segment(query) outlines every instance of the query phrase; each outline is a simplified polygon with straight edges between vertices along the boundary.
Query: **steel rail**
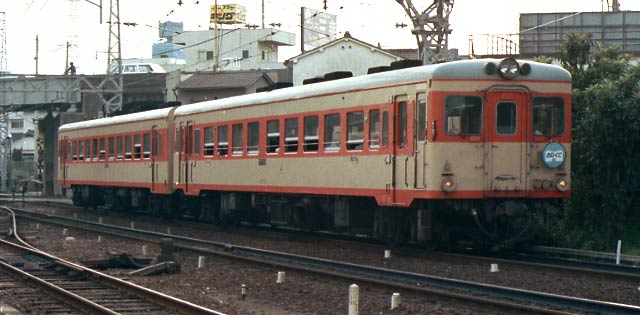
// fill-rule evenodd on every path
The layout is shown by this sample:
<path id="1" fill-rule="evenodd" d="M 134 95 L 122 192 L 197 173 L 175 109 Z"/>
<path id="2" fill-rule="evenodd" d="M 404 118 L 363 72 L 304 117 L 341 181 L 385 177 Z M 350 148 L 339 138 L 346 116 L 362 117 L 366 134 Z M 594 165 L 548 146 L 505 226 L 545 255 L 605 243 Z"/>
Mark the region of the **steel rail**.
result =
<path id="1" fill-rule="evenodd" d="M 172 238 L 176 247 L 207 253 L 282 267 L 326 274 L 409 289 L 456 297 L 465 296 L 464 300 L 470 300 L 502 306 L 508 306 L 522 310 L 543 312 L 542 305 L 547 314 L 567 314 L 565 312 L 596 312 L 619 315 L 640 314 L 640 307 L 636 306 L 544 293 L 439 277 L 347 263 L 245 247 L 178 236 L 149 231 L 137 230 L 119 226 L 109 225 L 57 216 L 20 211 L 19 216 L 30 219 L 54 223 L 83 230 L 133 238 L 157 243 L 166 238 Z"/>
<path id="2" fill-rule="evenodd" d="M 11 246 L 23 252 L 29 252 L 34 256 L 39 257 L 45 260 L 73 271 L 78 274 L 83 274 L 85 278 L 96 280 L 110 287 L 115 288 L 155 303 L 160 306 L 167 307 L 182 314 L 189 315 L 226 315 L 226 314 L 200 306 L 190 302 L 179 299 L 120 279 L 79 265 L 60 258 L 42 251 L 28 244 L 20 245 L 1 240 L 0 243 L 6 246 Z M 3 210 L 13 214 L 14 218 L 14 234 L 17 235 L 17 226 L 15 218 L 24 215 L 15 213 L 20 211 L 16 209 L 11 209 L 4 207 L 0 207 Z M 100 314 L 112 314 L 110 313 L 97 313 Z"/>

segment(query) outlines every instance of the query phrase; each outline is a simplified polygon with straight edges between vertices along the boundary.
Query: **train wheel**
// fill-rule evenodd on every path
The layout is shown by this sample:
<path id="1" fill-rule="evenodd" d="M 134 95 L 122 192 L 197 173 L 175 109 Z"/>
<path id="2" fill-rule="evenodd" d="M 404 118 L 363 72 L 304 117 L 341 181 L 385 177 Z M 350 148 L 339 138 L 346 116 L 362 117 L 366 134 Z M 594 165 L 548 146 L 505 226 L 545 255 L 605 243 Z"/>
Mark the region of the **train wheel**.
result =
<path id="1" fill-rule="evenodd" d="M 72 202 L 74 206 L 83 207 L 85 206 L 82 196 L 81 190 L 74 186 L 72 189 Z"/>

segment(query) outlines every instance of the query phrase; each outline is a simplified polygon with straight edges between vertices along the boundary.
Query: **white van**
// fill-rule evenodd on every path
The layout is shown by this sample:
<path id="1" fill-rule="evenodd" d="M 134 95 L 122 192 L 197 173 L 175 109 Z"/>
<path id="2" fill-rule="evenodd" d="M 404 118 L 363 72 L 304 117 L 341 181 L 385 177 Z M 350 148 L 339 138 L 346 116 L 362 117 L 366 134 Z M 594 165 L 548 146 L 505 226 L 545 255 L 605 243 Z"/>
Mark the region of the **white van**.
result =
<path id="1" fill-rule="evenodd" d="M 122 74 L 143 73 L 163 73 L 167 72 L 159 65 L 154 63 L 129 63 L 125 64 L 122 64 Z M 115 65 L 111 65 L 112 72 L 115 72 Z"/>

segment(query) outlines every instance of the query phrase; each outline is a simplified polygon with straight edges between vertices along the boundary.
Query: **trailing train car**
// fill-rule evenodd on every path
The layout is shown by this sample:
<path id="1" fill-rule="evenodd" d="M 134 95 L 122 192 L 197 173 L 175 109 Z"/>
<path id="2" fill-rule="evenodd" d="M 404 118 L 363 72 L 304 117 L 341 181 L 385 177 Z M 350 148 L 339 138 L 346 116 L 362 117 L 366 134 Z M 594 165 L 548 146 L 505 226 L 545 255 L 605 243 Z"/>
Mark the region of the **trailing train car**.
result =
<path id="1" fill-rule="evenodd" d="M 134 202 L 157 212 L 174 209 L 217 222 L 245 221 L 318 230 L 345 231 L 404 242 L 432 242 L 480 233 L 493 242 L 509 240 L 523 235 L 536 214 L 542 213 L 549 202 L 569 197 L 570 167 L 571 78 L 567 71 L 551 65 L 506 59 L 461 61 L 398 70 L 182 106 L 167 111 L 163 162 L 168 168 L 167 181 L 162 191 L 122 183 L 118 193 L 126 198 L 142 195 L 159 202 Z M 63 185 L 76 191 L 113 189 L 114 183 L 99 176 L 118 176 L 101 172 L 94 182 L 78 180 L 78 176 L 89 169 L 79 166 L 76 173 L 63 173 Z M 99 120 L 60 127 L 61 142 L 74 137 L 68 132 L 89 129 L 81 134 L 92 145 L 94 137 L 110 139 L 113 131 L 101 130 Z M 73 159 L 60 162 L 72 166 L 92 163 Z M 127 120 L 144 119 L 146 114 L 125 115 Z M 131 167 L 137 170 L 143 165 L 132 158 Z"/>

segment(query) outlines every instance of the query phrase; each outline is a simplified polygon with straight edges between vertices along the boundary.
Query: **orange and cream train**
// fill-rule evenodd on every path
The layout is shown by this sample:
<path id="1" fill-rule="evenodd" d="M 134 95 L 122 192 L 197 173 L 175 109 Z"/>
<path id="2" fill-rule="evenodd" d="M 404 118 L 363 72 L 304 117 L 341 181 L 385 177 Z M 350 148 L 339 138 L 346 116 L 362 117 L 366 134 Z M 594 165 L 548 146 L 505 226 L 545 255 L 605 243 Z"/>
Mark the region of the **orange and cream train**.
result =
<path id="1" fill-rule="evenodd" d="M 120 116 L 62 125 L 59 130 L 59 183 L 72 190 L 74 204 L 94 207 L 102 205 L 129 209 L 143 209 L 155 214 L 177 216 L 185 214 L 216 222 L 251 222 L 306 229 L 356 233 L 405 242 L 426 242 L 478 233 L 494 241 L 521 235 L 534 217 L 542 213 L 548 204 L 570 196 L 571 78 L 568 72 L 558 66 L 510 59 L 460 61 L 403 69 Z"/>

